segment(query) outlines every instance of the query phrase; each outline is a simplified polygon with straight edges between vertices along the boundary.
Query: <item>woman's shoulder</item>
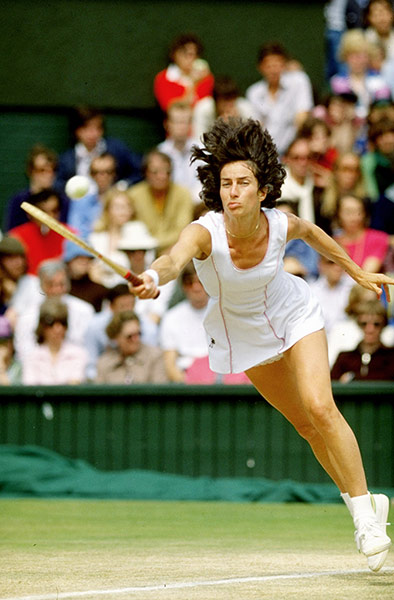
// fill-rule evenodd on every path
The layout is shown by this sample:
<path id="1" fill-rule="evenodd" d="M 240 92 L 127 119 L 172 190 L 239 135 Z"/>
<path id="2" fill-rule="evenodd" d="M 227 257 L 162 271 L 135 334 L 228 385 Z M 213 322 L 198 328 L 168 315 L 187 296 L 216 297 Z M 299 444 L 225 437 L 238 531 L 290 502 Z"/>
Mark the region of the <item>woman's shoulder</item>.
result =
<path id="1" fill-rule="evenodd" d="M 200 216 L 197 220 L 193 221 L 194 224 L 202 225 L 208 229 L 214 227 L 216 228 L 223 224 L 223 212 L 207 211 L 204 215 Z"/>
<path id="2" fill-rule="evenodd" d="M 132 199 L 137 198 L 142 195 L 145 195 L 149 193 L 149 188 L 148 183 L 144 180 L 134 184 L 128 188 L 127 192 Z"/>
<path id="3" fill-rule="evenodd" d="M 374 241 L 374 240 L 379 241 L 386 242 L 388 243 L 390 237 L 389 234 L 383 231 L 371 228 L 367 228 L 366 231 L 366 235 L 368 239 Z"/>
<path id="4" fill-rule="evenodd" d="M 266 208 L 262 207 L 262 211 L 265 215 L 269 222 L 275 222 L 280 223 L 283 225 L 288 226 L 288 219 L 287 215 L 284 211 L 280 210 L 277 208 Z"/>

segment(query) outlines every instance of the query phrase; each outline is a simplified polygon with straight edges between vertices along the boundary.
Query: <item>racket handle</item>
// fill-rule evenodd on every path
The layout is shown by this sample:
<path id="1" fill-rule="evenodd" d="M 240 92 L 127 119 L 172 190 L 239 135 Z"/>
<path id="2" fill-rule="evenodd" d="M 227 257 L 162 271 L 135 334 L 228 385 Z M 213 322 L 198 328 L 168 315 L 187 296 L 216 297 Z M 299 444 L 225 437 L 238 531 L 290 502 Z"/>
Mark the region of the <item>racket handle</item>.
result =
<path id="1" fill-rule="evenodd" d="M 125 279 L 131 283 L 135 287 L 143 284 L 143 280 L 139 277 L 130 271 L 128 271 L 124 276 Z M 160 292 L 158 289 L 156 296 L 155 294 L 154 299 L 158 298 L 160 294 Z"/>

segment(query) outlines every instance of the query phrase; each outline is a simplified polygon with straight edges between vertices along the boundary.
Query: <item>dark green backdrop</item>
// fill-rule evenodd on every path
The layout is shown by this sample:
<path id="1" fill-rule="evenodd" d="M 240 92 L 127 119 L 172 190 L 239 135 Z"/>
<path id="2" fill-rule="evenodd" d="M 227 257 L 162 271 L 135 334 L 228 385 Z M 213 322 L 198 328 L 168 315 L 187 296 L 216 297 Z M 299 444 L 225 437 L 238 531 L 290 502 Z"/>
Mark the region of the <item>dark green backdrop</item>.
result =
<path id="1" fill-rule="evenodd" d="M 193 31 L 201 37 L 205 46 L 205 56 L 216 74 L 233 74 L 243 90 L 258 78 L 255 68 L 257 47 L 264 41 L 280 39 L 294 56 L 300 59 L 317 87 L 322 84 L 323 37 L 323 2 L 282 2 L 220 1 L 78 0 L 3 0 L 1 12 L 0 61 L 1 80 L 0 103 L 11 105 L 65 106 L 85 102 L 102 106 L 122 108 L 152 107 L 154 103 L 151 89 L 154 74 L 165 66 L 168 46 L 173 36 L 185 31 Z"/>
<path id="2" fill-rule="evenodd" d="M 215 74 L 231 74 L 239 84 L 241 91 L 259 78 L 255 62 L 258 48 L 263 42 L 278 39 L 302 62 L 318 94 L 324 86 L 324 23 L 322 2 L 266 2 L 244 1 L 92 0 L 3 0 L 0 17 L 0 214 L 10 195 L 25 186 L 24 165 L 27 152 L 35 142 L 48 144 L 60 153 L 69 145 L 66 108 L 77 104 L 86 103 L 99 106 L 108 113 L 107 128 L 109 134 L 121 137 L 137 151 L 144 152 L 161 139 L 162 131 L 152 92 L 152 82 L 155 74 L 166 66 L 168 45 L 174 36 L 184 31 L 193 31 L 202 38 L 205 48 L 205 56 Z"/>

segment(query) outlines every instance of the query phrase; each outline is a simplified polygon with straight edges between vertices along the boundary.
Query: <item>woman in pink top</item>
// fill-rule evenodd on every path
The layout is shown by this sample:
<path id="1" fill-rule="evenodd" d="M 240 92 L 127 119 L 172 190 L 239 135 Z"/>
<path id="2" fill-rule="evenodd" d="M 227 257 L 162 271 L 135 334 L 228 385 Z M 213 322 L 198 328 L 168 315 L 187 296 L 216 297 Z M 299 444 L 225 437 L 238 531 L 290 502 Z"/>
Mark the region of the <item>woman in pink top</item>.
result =
<path id="1" fill-rule="evenodd" d="M 66 305 L 56 298 L 49 298 L 41 304 L 38 324 L 36 334 L 38 345 L 27 355 L 22 364 L 22 380 L 25 385 L 54 385 L 77 384 L 82 383 L 85 379 L 85 370 L 87 362 L 87 353 L 85 349 L 70 342 L 65 339 L 67 328 L 68 310 Z"/>
<path id="2" fill-rule="evenodd" d="M 344 248 L 352 260 L 358 265 L 367 271 L 376 273 L 380 271 L 389 248 L 389 235 L 381 231 L 369 228 L 367 224 L 368 221 L 366 203 L 363 199 L 353 195 L 348 195 L 342 197 L 339 201 L 337 210 L 338 220 L 341 230 L 335 237 L 336 241 Z"/>

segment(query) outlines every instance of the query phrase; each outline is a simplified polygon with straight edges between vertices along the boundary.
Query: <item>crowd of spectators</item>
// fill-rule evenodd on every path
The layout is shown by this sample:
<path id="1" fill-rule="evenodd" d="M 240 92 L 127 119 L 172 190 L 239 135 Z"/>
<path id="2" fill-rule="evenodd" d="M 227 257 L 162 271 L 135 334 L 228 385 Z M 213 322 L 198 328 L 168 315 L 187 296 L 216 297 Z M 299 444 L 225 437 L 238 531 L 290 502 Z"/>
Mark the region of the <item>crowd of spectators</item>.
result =
<path id="1" fill-rule="evenodd" d="M 70 124 L 75 144 L 60 156 L 37 141 L 26 160 L 27 188 L 17 192 L 7 203 L 0 247 L 0 384 L 153 383 L 218 383 L 207 362 L 208 348 L 202 325 L 208 298 L 190 264 L 178 281 L 162 286 L 158 300 L 142 301 L 131 295 L 124 280 L 100 261 L 27 215 L 20 206 L 26 200 L 65 224 L 104 255 L 140 274 L 155 256 L 168 252 L 184 226 L 204 213 L 195 164 L 190 164 L 191 149 L 217 118 L 241 117 L 258 119 L 272 135 L 287 173 L 277 207 L 316 223 L 332 236 L 360 266 L 367 270 L 394 274 L 394 13 L 392 0 L 357 2 L 333 0 L 325 4 L 326 34 L 326 86 L 318 94 L 302 64 L 276 39 L 258 48 L 256 66 L 261 78 L 241 94 L 232 74 L 213 73 L 203 54 L 202 42 L 193 34 L 182 34 L 171 43 L 168 66 L 152 78 L 152 92 L 163 114 L 164 140 L 141 157 L 122 141 L 105 136 L 105 116 L 96 108 L 76 107 Z M 307 280 L 319 299 L 324 314 L 333 379 L 345 382 L 355 379 L 394 379 L 394 310 L 385 297 L 379 300 L 357 286 L 338 266 L 295 239 L 286 249 L 285 269 Z M 80 201 L 72 201 L 65 193 L 65 183 L 75 174 L 89 177 L 89 191 Z M 248 383 L 245 376 L 229 376 L 223 383 Z"/>

